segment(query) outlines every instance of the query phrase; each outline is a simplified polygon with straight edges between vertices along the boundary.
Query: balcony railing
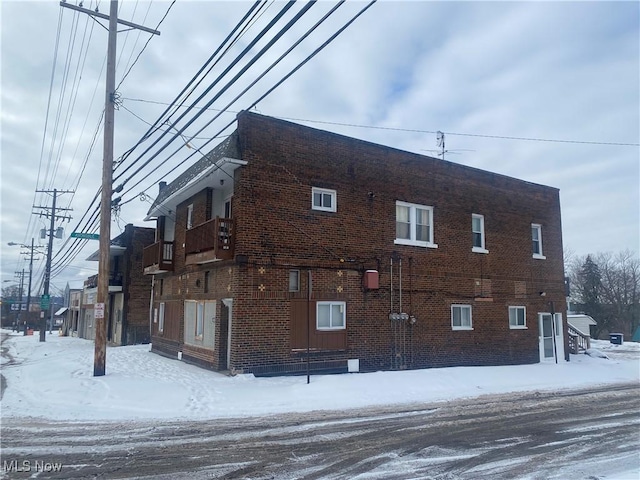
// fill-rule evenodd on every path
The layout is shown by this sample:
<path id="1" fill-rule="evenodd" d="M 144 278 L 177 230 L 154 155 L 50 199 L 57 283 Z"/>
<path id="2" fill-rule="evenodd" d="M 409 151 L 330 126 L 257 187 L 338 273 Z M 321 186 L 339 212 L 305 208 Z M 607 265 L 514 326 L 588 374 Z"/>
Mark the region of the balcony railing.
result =
<path id="1" fill-rule="evenodd" d="M 207 258 L 208 261 L 233 259 L 234 250 L 234 223 L 232 219 L 222 218 L 217 217 L 186 231 L 185 246 L 185 255 L 200 254 L 206 252 L 211 252 L 215 258 Z"/>
<path id="2" fill-rule="evenodd" d="M 143 263 L 144 273 L 157 273 L 169 271 L 173 271 L 174 267 L 173 260 L 173 242 L 166 242 L 161 240 L 149 246 L 148 246 L 143 249 Z"/>
<path id="3" fill-rule="evenodd" d="M 112 272 L 109 276 L 109 286 L 123 286 L 122 273 L 116 273 Z M 97 274 L 90 277 L 83 283 L 86 288 L 96 288 L 98 285 L 98 274 Z"/>

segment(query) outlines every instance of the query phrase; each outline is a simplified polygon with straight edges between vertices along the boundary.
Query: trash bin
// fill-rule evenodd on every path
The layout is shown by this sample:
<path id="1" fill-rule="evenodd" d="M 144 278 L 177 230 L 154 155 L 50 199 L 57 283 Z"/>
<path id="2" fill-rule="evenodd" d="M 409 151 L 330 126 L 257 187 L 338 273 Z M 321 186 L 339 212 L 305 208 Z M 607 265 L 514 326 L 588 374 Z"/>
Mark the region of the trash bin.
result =
<path id="1" fill-rule="evenodd" d="M 623 334 L 619 333 L 611 333 L 610 336 L 610 343 L 613 344 L 622 345 L 623 343 Z"/>

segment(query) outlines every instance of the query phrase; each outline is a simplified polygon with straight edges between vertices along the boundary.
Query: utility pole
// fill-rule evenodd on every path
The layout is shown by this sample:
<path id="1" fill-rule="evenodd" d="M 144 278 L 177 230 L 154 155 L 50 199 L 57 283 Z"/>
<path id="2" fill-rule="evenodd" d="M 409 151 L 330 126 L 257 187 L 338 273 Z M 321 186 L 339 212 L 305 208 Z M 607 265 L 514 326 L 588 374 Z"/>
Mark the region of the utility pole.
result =
<path id="1" fill-rule="evenodd" d="M 108 302 L 109 298 L 110 244 L 111 202 L 113 184 L 113 154 L 115 103 L 116 46 L 117 30 L 118 23 L 154 34 L 159 35 L 158 31 L 122 20 L 117 19 L 118 7 L 118 0 L 110 0 L 110 12 L 108 16 L 97 12 L 61 2 L 60 6 L 74 9 L 92 16 L 109 20 L 108 37 L 105 106 L 102 185 L 100 215 L 98 288 L 96 302 L 96 325 L 94 359 L 94 376 L 104 376 L 106 361 L 106 329 L 109 313 Z"/>
<path id="2" fill-rule="evenodd" d="M 19 304 L 18 312 L 16 315 L 16 320 L 15 318 L 16 325 L 19 325 L 20 317 L 21 319 L 22 305 L 23 291 L 24 281 L 24 277 L 25 273 L 24 269 L 20 272 L 15 272 L 15 276 L 20 278 L 19 289 L 19 301 L 18 306 Z"/>
<path id="3" fill-rule="evenodd" d="M 28 283 L 27 300 L 27 319 L 29 318 L 31 295 L 32 279 L 33 265 L 34 257 L 33 259 L 34 249 L 34 240 L 32 237 L 31 246 L 29 247 L 23 245 L 24 248 L 28 248 L 30 251 L 29 275 Z"/>
<path id="4" fill-rule="evenodd" d="M 50 298 L 49 293 L 51 270 L 52 251 L 55 225 L 55 220 L 70 220 L 71 216 L 57 215 L 55 211 L 69 211 L 69 208 L 58 208 L 56 205 L 58 194 L 71 193 L 75 193 L 72 191 L 61 191 L 54 189 L 53 191 L 43 190 L 36 190 L 36 192 L 43 193 L 52 193 L 53 196 L 52 207 L 38 206 L 33 207 L 46 210 L 51 210 L 51 213 L 39 213 L 40 216 L 44 216 L 50 219 L 50 224 L 48 236 L 48 243 L 46 263 L 45 269 L 43 298 L 46 299 Z M 48 305 L 40 314 L 40 329 L 39 342 L 45 342 L 46 338 L 46 325 L 47 313 L 52 309 L 50 301 Z"/>
<path id="5" fill-rule="evenodd" d="M 33 261 L 34 261 L 33 255 L 36 248 L 34 245 L 34 240 L 32 237 L 31 245 L 30 247 L 26 245 L 13 242 L 9 242 L 8 245 L 11 246 L 19 245 L 22 248 L 29 249 L 30 251 L 29 276 L 27 292 L 26 311 L 26 316 L 28 320 L 29 316 L 31 297 L 32 275 L 33 269 Z M 29 252 L 22 252 L 20 253 L 25 255 Z M 35 260 L 38 260 L 37 257 Z"/>

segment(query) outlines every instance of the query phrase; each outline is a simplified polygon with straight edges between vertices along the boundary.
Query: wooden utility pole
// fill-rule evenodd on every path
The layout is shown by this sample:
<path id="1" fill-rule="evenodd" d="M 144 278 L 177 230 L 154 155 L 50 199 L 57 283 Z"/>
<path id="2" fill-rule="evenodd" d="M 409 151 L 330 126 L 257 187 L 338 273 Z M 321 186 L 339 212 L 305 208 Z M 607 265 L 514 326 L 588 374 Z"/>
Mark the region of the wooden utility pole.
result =
<path id="1" fill-rule="evenodd" d="M 96 324 L 94 356 L 94 376 L 104 376 L 106 372 L 106 341 L 109 310 L 108 306 L 109 294 L 111 205 L 113 174 L 114 126 L 115 102 L 116 49 L 117 27 L 119 23 L 151 33 L 160 35 L 158 31 L 118 19 L 118 0 L 111 0 L 109 16 L 97 12 L 61 2 L 60 6 L 74 9 L 92 16 L 109 20 L 107 58 L 103 155 L 102 189 L 101 194 L 99 246 L 99 259 L 98 282 L 95 310 L 94 308 Z"/>

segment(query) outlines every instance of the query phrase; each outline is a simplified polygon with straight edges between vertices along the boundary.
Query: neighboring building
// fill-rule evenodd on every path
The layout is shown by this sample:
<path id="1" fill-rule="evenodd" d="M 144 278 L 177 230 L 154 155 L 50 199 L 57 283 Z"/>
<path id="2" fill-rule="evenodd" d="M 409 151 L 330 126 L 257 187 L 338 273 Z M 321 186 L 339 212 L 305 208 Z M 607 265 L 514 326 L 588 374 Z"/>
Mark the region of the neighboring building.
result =
<path id="1" fill-rule="evenodd" d="M 567 314 L 567 320 L 568 324 L 575 329 L 584 336 L 591 337 L 591 331 L 590 327 L 597 325 L 596 321 L 588 315 L 584 314 Z"/>
<path id="2" fill-rule="evenodd" d="M 156 243 L 144 250 L 144 272 L 154 276 L 152 351 L 215 369 L 260 374 L 305 372 L 308 346 L 312 371 L 363 371 L 467 365 L 526 364 L 568 357 L 566 326 L 561 312 L 566 312 L 559 190 L 247 112 L 240 113 L 236 132 L 169 184 L 163 183 L 146 219 L 157 219 Z"/>
<path id="3" fill-rule="evenodd" d="M 591 326 L 596 326 L 597 322 L 591 317 L 585 314 L 577 314 L 567 313 L 567 323 L 569 346 L 569 352 L 576 354 L 585 352 L 590 348 L 591 334 Z"/>
<path id="4" fill-rule="evenodd" d="M 142 257 L 143 248 L 154 243 L 154 229 L 139 227 L 127 224 L 123 233 L 113 239 L 110 248 L 110 266 L 107 335 L 107 342 L 112 345 L 129 345 L 150 342 L 150 319 L 151 279 L 143 274 Z M 94 275 L 85 282 L 83 305 L 83 323 L 80 336 L 84 338 L 95 339 L 95 328 L 94 305 L 96 300 L 98 281 L 98 275 Z M 95 252 L 87 260 L 99 261 L 99 252 Z"/>
<path id="5" fill-rule="evenodd" d="M 67 314 L 66 333 L 70 336 L 78 336 L 78 328 L 82 303 L 83 289 L 69 289 L 68 305 L 69 305 Z"/>

